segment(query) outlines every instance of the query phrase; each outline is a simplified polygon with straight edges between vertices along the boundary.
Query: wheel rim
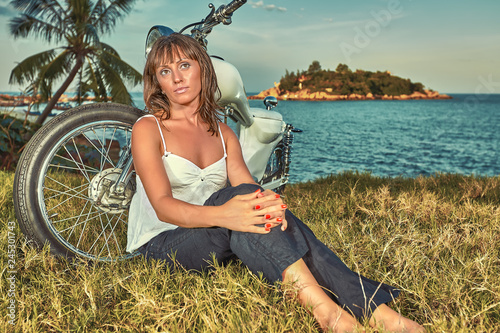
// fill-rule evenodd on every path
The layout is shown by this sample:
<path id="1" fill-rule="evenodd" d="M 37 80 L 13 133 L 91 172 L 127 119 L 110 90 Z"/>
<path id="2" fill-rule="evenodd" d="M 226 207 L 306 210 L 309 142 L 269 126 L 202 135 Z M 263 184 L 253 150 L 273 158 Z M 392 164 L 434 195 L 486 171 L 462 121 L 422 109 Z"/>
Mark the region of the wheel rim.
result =
<path id="1" fill-rule="evenodd" d="M 133 257 L 139 253 L 126 253 L 128 209 L 129 200 L 122 201 L 121 209 L 110 211 L 109 204 L 106 209 L 96 200 L 102 188 L 103 179 L 116 180 L 116 173 L 124 161 L 127 149 L 130 145 L 131 125 L 126 122 L 106 120 L 86 124 L 75 129 L 62 136 L 47 155 L 42 164 L 38 189 L 40 210 L 52 234 L 70 251 L 81 256 L 95 260 L 108 261 Z M 135 190 L 135 177 L 131 176 L 127 189 L 130 198 Z"/>

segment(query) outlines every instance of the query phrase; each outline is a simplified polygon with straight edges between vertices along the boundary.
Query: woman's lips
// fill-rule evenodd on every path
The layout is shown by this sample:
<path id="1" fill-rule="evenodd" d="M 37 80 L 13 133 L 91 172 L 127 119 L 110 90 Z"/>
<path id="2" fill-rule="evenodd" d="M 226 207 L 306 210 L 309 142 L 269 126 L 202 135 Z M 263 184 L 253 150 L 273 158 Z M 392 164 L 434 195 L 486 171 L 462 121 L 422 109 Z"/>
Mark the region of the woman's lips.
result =
<path id="1" fill-rule="evenodd" d="M 182 93 L 186 92 L 188 88 L 189 87 L 180 87 L 176 89 L 175 88 L 174 92 L 179 94 Z"/>

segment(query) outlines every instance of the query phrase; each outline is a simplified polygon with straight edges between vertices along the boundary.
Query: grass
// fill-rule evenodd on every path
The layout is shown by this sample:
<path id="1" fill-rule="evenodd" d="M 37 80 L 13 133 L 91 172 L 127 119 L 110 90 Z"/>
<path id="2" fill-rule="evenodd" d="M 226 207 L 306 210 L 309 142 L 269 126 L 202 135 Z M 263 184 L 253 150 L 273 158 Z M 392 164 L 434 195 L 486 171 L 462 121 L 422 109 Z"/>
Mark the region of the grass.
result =
<path id="1" fill-rule="evenodd" d="M 296 215 L 308 223 L 319 238 L 336 251 L 348 266 L 370 278 L 402 288 L 402 295 L 391 306 L 407 316 L 425 325 L 429 332 L 496 332 L 500 330 L 500 178 L 441 174 L 413 179 L 401 178 L 380 178 L 365 174 L 349 172 L 287 187 L 286 201 Z M 49 255 L 48 246 L 41 250 L 32 248 L 16 226 L 13 232 L 16 236 L 15 326 L 8 323 L 9 290 L 8 243 L 8 221 L 15 221 L 12 194 L 13 172 L 0 172 L 0 207 L 0 252 L 2 267 L 0 281 L 0 330 L 22 332 L 96 331 L 105 332 L 317 332 L 318 328 L 312 316 L 293 300 L 284 299 L 278 286 L 269 286 L 236 262 L 223 267 L 215 265 L 211 272 L 196 274 L 177 268 L 172 272 L 165 270 L 161 262 L 148 262 L 139 257 L 130 260 L 110 263 L 94 263 L 81 260 L 72 262 Z"/>

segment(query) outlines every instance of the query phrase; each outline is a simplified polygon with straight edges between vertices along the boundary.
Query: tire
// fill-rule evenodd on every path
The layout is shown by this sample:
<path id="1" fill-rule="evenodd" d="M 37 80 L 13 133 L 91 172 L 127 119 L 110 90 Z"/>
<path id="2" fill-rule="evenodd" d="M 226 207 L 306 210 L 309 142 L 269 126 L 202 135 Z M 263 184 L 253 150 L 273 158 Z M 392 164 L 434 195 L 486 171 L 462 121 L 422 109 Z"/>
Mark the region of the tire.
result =
<path id="1" fill-rule="evenodd" d="M 132 173 L 128 180 L 125 192 L 127 200 L 120 201 L 119 204 L 106 197 L 97 197 L 104 186 L 110 185 L 121 171 L 120 166 L 129 150 L 132 126 L 143 113 L 140 109 L 120 104 L 101 103 L 84 105 L 67 111 L 56 117 L 39 129 L 27 145 L 20 159 L 15 175 L 13 196 L 16 216 L 22 232 L 40 247 L 48 243 L 52 254 L 70 257 L 79 256 L 94 260 L 107 261 L 133 257 L 138 253 L 126 254 L 128 207 L 131 197 L 135 191 L 135 179 Z"/>

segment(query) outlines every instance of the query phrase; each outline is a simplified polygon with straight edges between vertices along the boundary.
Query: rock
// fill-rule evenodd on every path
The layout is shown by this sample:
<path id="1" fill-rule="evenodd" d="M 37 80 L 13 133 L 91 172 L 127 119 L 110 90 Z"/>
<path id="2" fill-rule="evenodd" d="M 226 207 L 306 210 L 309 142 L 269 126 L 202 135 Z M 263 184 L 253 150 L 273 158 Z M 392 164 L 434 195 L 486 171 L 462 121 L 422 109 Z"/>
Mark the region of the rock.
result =
<path id="1" fill-rule="evenodd" d="M 254 96 L 250 96 L 249 99 L 263 99 L 268 96 L 273 96 L 277 98 L 279 97 L 279 93 L 277 88 L 275 87 L 271 88 L 270 88 L 261 92 L 257 95 Z"/>
<path id="2" fill-rule="evenodd" d="M 438 96 L 440 94 L 437 91 L 425 90 L 424 91 L 426 94 L 428 98 L 434 98 Z"/>
<path id="3" fill-rule="evenodd" d="M 416 91 L 414 92 L 409 96 L 413 99 L 423 99 L 427 97 L 427 95 L 423 93 Z"/>

